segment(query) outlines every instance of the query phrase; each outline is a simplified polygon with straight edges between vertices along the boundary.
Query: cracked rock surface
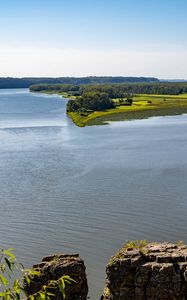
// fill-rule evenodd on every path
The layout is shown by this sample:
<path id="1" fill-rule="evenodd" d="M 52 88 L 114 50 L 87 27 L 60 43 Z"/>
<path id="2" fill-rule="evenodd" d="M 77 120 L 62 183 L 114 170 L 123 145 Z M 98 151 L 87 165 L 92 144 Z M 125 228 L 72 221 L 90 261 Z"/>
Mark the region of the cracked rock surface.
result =
<path id="1" fill-rule="evenodd" d="M 66 284 L 66 290 L 65 288 L 66 296 L 66 300 L 87 300 L 88 288 L 87 281 L 84 262 L 79 256 L 78 254 L 74 254 L 70 255 L 66 254 L 62 254 L 60 255 L 56 255 L 45 257 L 40 264 L 34 265 L 32 269 L 39 271 L 40 275 L 36 275 L 32 276 L 30 284 L 26 288 L 28 296 L 36 293 L 41 290 L 44 285 L 48 285 L 51 280 L 57 280 L 61 277 L 65 275 L 69 275 L 75 282 L 71 283 L 70 285 Z M 63 300 L 62 294 L 60 292 L 58 288 L 54 288 L 51 292 L 54 294 L 53 300 Z"/>
<path id="2" fill-rule="evenodd" d="M 106 300 L 164 300 L 168 299 L 172 300 L 176 299 L 181 300 L 187 299 L 187 246 L 183 245 L 178 245 L 170 243 L 149 243 L 141 247 L 123 247 L 116 255 L 112 257 L 106 269 L 106 281 L 104 291 L 101 299 Z"/>

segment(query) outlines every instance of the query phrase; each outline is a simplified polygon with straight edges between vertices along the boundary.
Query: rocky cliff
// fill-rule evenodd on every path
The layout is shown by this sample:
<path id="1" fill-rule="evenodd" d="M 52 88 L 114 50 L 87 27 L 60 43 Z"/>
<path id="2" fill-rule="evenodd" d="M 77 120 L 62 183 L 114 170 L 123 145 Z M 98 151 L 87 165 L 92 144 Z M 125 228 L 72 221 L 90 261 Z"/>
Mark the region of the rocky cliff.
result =
<path id="1" fill-rule="evenodd" d="M 106 269 L 106 283 L 103 295 L 100 299 L 107 300 L 162 300 L 172 300 L 176 299 L 181 300 L 187 299 L 187 247 L 180 244 L 176 245 L 171 243 L 151 243 L 147 244 L 143 242 L 137 243 L 131 243 L 126 244 L 114 257 L 112 257 Z"/>
<path id="2" fill-rule="evenodd" d="M 100 300 L 187 300 L 187 247 L 181 243 L 176 244 L 168 243 L 147 243 L 142 241 L 138 242 L 128 242 L 117 254 L 110 259 L 106 269 L 106 282 L 103 294 Z M 28 295 L 32 295 L 41 290 L 43 286 L 48 285 L 51 280 L 57 280 L 64 275 L 69 275 L 75 282 L 66 285 L 66 300 L 87 300 L 88 288 L 84 263 L 78 254 L 70 255 L 60 254 L 62 255 L 55 255 L 44 258 L 41 263 L 33 266 L 34 270 L 39 270 L 40 275 L 32 275 L 30 284 L 27 287 Z M 51 299 L 58 300 L 64 299 L 58 288 L 54 288 L 52 292 L 56 295 Z"/>
<path id="3" fill-rule="evenodd" d="M 70 284 L 66 284 L 66 288 L 65 291 L 67 300 L 87 300 L 88 288 L 85 270 L 85 266 L 83 261 L 78 254 L 70 255 L 62 254 L 60 255 L 55 255 L 43 258 L 41 263 L 33 266 L 33 270 L 38 271 L 39 275 L 38 274 L 31 276 L 31 282 L 26 287 L 27 292 L 28 296 L 36 293 L 41 290 L 44 285 L 48 285 L 53 280 L 57 280 L 65 275 L 68 275 L 75 281 Z M 61 292 L 58 288 L 53 288 L 52 293 L 56 295 L 52 299 L 59 300 L 63 299 Z"/>

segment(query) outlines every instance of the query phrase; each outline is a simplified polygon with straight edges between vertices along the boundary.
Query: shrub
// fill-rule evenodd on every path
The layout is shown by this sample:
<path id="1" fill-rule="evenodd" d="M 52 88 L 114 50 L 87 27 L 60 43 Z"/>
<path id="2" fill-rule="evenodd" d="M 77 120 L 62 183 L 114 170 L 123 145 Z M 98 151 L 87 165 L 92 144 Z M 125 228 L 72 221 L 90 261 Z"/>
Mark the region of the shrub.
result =
<path id="1" fill-rule="evenodd" d="M 125 105 L 132 105 L 133 101 L 133 99 L 131 98 L 127 98 L 125 101 Z"/>
<path id="2" fill-rule="evenodd" d="M 63 276 L 57 280 L 51 280 L 47 286 L 43 286 L 40 291 L 32 295 L 28 296 L 26 290 L 26 285 L 29 285 L 31 280 L 32 276 L 40 276 L 40 271 L 31 270 L 24 270 L 23 265 L 16 262 L 16 258 L 12 252 L 14 250 L 11 248 L 7 250 L 0 250 L 0 286 L 1 290 L 0 295 L 0 299 L 5 300 L 9 300 L 13 299 L 18 300 L 26 300 L 24 299 L 33 300 L 49 300 L 54 299 L 54 294 L 50 292 L 50 289 L 58 288 L 62 295 L 63 299 L 65 299 L 65 289 L 66 283 L 71 283 L 75 281 L 68 276 Z M 20 279 L 15 279 L 15 273 L 20 275 Z"/>

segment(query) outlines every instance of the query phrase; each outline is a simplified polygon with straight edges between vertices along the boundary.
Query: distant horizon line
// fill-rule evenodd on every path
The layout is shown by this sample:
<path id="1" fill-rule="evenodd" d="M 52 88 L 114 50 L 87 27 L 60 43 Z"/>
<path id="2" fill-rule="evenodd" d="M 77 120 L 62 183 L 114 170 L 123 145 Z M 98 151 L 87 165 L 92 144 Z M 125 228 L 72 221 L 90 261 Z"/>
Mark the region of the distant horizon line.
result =
<path id="1" fill-rule="evenodd" d="M 150 78 L 157 79 L 161 81 L 173 81 L 180 82 L 187 81 L 187 78 L 163 78 L 152 76 L 135 76 L 117 75 L 86 75 L 84 76 L 0 76 L 0 79 L 7 78 L 5 79 L 11 78 L 16 79 L 39 78 L 55 78 L 53 79 L 62 78 L 103 78 L 107 77 L 112 78 Z"/>

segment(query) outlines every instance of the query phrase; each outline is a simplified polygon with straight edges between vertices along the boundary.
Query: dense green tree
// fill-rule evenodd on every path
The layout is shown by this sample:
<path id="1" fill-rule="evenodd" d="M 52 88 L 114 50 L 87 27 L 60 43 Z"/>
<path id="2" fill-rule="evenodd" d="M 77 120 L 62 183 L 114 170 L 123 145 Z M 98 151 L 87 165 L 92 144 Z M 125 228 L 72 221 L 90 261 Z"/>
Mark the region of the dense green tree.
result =
<path id="1" fill-rule="evenodd" d="M 70 95 L 77 96 L 84 96 L 85 94 L 89 95 L 89 93 L 103 93 L 107 94 L 111 98 L 126 98 L 131 97 L 138 94 L 147 94 L 178 95 L 183 93 L 187 93 L 187 83 L 181 83 L 155 82 L 157 83 L 132 83 L 110 84 L 86 84 L 82 85 L 68 84 L 42 84 L 32 85 L 30 88 L 31 91 L 49 91 L 66 92 Z"/>
<path id="2" fill-rule="evenodd" d="M 90 91 L 92 92 L 84 92 L 82 96 L 79 98 L 75 100 L 69 100 L 67 106 L 67 111 L 70 112 L 76 112 L 92 110 L 97 111 L 106 109 L 111 108 L 113 107 L 113 103 L 111 99 L 107 93 L 102 93 L 96 92 Z"/>

